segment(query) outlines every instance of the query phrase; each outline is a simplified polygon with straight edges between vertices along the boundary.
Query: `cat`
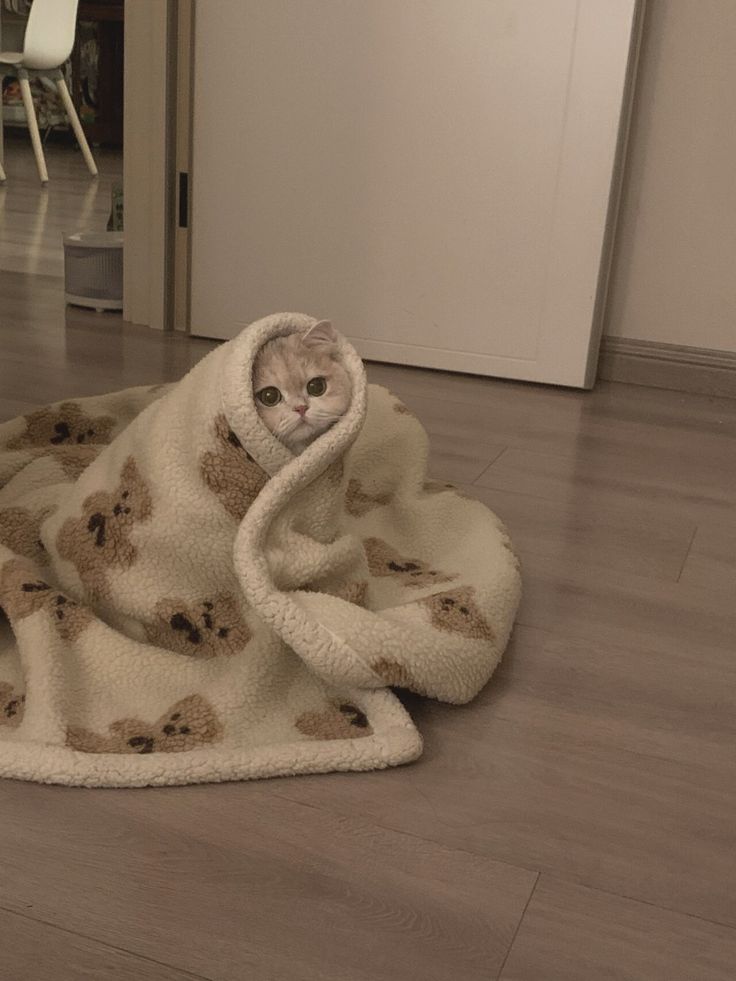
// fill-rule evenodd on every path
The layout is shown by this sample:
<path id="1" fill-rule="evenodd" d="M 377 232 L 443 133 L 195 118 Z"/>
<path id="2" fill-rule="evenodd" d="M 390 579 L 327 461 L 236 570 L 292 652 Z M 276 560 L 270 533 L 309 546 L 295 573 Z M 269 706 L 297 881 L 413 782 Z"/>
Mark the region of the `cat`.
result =
<path id="1" fill-rule="evenodd" d="M 320 321 L 304 332 L 300 331 L 270 340 L 259 351 L 253 367 L 253 387 L 258 414 L 270 432 L 297 455 L 339 420 L 346 412 L 351 402 L 352 390 L 348 373 L 338 359 L 337 332 L 328 321 Z"/>

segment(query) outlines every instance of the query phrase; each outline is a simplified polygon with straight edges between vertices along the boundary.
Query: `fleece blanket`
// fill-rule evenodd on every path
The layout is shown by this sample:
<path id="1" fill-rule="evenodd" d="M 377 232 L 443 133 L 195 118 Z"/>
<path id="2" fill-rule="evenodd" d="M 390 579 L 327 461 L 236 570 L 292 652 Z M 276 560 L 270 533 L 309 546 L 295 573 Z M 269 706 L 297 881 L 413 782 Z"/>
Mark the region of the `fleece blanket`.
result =
<path id="1" fill-rule="evenodd" d="M 207 356 L 179 383 L 57 403 L 0 426 L 0 643 L 0 776 L 72 785 L 119 786 L 160 785 L 386 767 L 415 759 L 421 752 L 421 737 L 393 689 L 400 688 L 457 704 L 471 699 L 489 679 L 507 643 L 520 594 L 518 563 L 501 522 L 480 503 L 426 479 L 428 438 L 413 413 L 385 389 L 367 385 L 362 360 L 344 339 L 338 352 L 353 382 L 352 406 L 337 424 L 296 457 L 266 429 L 257 414 L 250 381 L 254 356 L 268 339 L 315 323 L 305 315 L 281 314 L 257 322 Z"/>

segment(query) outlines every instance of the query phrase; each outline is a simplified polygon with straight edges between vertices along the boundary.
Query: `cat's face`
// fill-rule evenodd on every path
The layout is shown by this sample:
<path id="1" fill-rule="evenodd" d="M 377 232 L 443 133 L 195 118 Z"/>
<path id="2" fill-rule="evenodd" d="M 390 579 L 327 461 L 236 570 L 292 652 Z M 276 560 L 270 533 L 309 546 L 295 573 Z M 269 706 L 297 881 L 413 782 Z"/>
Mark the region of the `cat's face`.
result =
<path id="1" fill-rule="evenodd" d="M 350 380 L 343 366 L 336 360 L 337 340 L 335 330 L 329 323 L 318 323 L 305 333 L 300 332 L 273 339 L 264 345 L 253 364 L 253 387 L 258 413 L 270 432 L 294 452 L 298 453 L 341 418 L 349 407 L 352 395 Z"/>

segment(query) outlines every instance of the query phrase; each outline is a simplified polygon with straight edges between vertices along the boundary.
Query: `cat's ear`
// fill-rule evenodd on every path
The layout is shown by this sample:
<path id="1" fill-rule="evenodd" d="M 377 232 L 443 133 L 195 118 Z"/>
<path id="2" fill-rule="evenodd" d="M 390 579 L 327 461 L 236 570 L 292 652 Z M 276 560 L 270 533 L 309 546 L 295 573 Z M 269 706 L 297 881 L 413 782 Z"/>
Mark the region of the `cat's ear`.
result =
<path id="1" fill-rule="evenodd" d="M 335 345 L 337 338 L 336 332 L 330 321 L 320 321 L 309 328 L 302 338 L 302 342 L 306 347 L 313 348 Z"/>

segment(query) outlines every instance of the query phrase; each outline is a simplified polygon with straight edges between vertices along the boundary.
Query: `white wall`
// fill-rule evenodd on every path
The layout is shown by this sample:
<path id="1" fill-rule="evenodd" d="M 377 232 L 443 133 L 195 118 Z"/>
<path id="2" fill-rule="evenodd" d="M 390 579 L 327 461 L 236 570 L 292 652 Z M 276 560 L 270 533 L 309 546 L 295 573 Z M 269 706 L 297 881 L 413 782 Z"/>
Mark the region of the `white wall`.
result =
<path id="1" fill-rule="evenodd" d="M 614 336 L 724 350 L 736 351 L 736 0 L 648 0 L 630 142 L 629 157 L 610 292 L 606 332 Z"/>

